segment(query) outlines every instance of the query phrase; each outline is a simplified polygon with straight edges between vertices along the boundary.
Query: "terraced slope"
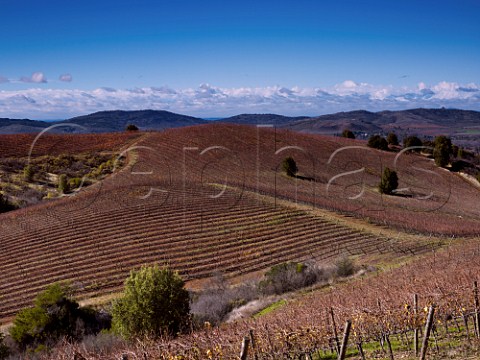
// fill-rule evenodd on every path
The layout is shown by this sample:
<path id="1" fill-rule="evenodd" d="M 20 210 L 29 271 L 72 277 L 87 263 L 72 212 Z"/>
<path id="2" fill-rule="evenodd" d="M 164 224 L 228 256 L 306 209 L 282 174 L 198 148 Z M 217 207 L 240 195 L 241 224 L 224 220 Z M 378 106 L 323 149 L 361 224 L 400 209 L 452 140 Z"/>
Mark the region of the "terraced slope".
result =
<path id="1" fill-rule="evenodd" d="M 329 194 L 322 193 L 329 177 L 341 168 L 347 169 L 358 161 L 365 162 L 372 170 L 366 173 L 366 184 L 374 178 L 379 166 L 374 159 L 391 159 L 392 155 L 368 152 L 368 157 L 354 153 L 340 158 L 335 167 L 325 166 L 317 172 L 324 158 L 344 144 L 327 138 L 230 125 L 210 125 L 148 134 L 140 139 L 128 153 L 131 164 L 101 182 L 89 187 L 75 196 L 0 215 L 0 272 L 0 319 L 8 318 L 30 303 L 37 292 L 53 281 L 71 280 L 84 298 L 119 290 L 130 269 L 145 263 L 167 262 L 187 279 L 206 278 L 219 269 L 233 276 L 263 269 L 283 261 L 312 259 L 328 262 L 344 253 L 355 254 L 394 252 L 403 253 L 421 251 L 426 245 L 395 240 L 351 227 L 313 211 L 300 210 L 294 206 L 285 206 L 277 199 L 286 198 L 292 203 L 298 201 L 313 207 L 324 207 L 362 214 L 358 199 L 353 201 L 344 197 L 345 184 L 333 184 Z M 278 165 L 287 152 L 294 152 L 303 178 L 293 179 L 281 175 Z M 445 205 L 440 215 L 455 220 L 463 213 L 474 231 L 478 226 L 474 208 L 454 213 L 453 208 Z M 470 190 L 470 185 L 447 174 L 441 174 L 438 181 L 453 181 L 462 191 L 454 201 L 464 201 Z M 367 187 L 365 207 L 376 204 L 375 192 Z M 428 212 L 418 212 L 419 224 L 429 220 Z M 413 199 L 420 210 L 428 207 Z M 412 210 L 400 207 L 401 214 L 408 214 Z M 277 151 L 286 146 L 298 146 L 284 151 Z M 443 199 L 438 196 L 433 200 L 439 202 Z M 349 142 L 357 147 L 362 143 Z"/>

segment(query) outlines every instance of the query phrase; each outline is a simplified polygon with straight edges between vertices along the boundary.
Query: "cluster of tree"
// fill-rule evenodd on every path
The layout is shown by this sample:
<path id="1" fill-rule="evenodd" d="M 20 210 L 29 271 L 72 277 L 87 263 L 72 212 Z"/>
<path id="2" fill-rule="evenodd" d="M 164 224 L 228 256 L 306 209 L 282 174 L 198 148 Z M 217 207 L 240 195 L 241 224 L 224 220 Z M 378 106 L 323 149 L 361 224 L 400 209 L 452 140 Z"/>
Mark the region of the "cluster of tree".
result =
<path id="1" fill-rule="evenodd" d="M 390 146 L 398 146 L 399 144 L 398 138 L 396 134 L 392 132 L 388 134 L 386 138 L 383 137 L 379 135 L 374 135 L 369 138 L 367 145 L 370 147 L 381 150 L 388 151 Z"/>
<path id="2" fill-rule="evenodd" d="M 445 136 L 437 136 L 433 142 L 423 141 L 415 136 L 407 136 L 403 141 L 404 148 L 411 148 L 408 150 L 415 152 L 419 152 L 423 149 L 432 154 L 436 164 L 441 167 L 446 167 L 450 162 L 451 156 L 458 157 L 456 156 L 462 157 L 464 154 L 464 150 L 452 145 L 451 139 Z M 395 146 L 399 145 L 398 137 L 393 132 L 388 134 L 386 139 L 379 135 L 374 135 L 369 138 L 367 145 L 370 147 L 381 150 L 388 150 L 390 146 Z M 433 148 L 434 149 L 429 151 L 429 148 Z"/>
<path id="3" fill-rule="evenodd" d="M 97 311 L 92 308 L 80 306 L 73 298 L 72 288 L 67 284 L 54 284 L 49 286 L 36 297 L 33 307 L 22 310 L 17 314 L 9 332 L 12 339 L 21 351 L 37 351 L 56 344 L 60 340 L 65 338 L 75 342 L 89 335 L 94 335 L 106 330 L 110 331 L 127 339 L 138 337 L 158 337 L 166 335 L 175 335 L 180 331 L 186 328 L 190 318 L 190 295 L 184 287 L 184 282 L 177 273 L 167 268 L 155 267 L 143 267 L 137 271 L 132 271 L 126 281 L 123 295 L 113 302 L 111 315 L 104 311 Z M 4 348 L 0 345 L 0 359 L 5 352 Z"/>
<path id="4" fill-rule="evenodd" d="M 132 124 L 128 124 L 126 127 L 126 131 L 138 131 L 139 129 L 136 125 Z"/>
<path id="5" fill-rule="evenodd" d="M 126 280 L 123 293 L 119 298 L 113 301 L 110 314 L 102 310 L 98 311 L 88 307 L 82 307 L 74 300 L 71 285 L 58 283 L 49 286 L 36 297 L 33 307 L 22 310 L 17 314 L 9 331 L 11 338 L 21 351 L 38 352 L 53 346 L 60 340 L 78 341 L 87 336 L 106 332 L 120 336 L 128 340 L 174 336 L 182 332 L 190 330 L 192 324 L 191 297 L 178 273 L 166 267 L 162 268 L 155 266 L 149 267 L 145 266 L 136 271 L 132 271 Z M 264 294 L 279 294 L 311 285 L 319 281 L 328 281 L 331 277 L 352 275 L 356 268 L 352 260 L 346 257 L 338 260 L 334 267 L 327 268 L 319 268 L 311 264 L 293 262 L 283 263 L 272 267 L 257 286 L 235 286 L 230 294 L 223 280 L 214 293 L 206 293 L 214 296 L 209 298 L 209 304 L 221 302 L 219 298 L 227 296 L 221 307 L 214 307 L 224 313 L 225 308 L 229 311 L 239 303 L 239 298 L 250 300 Z M 3 338 L 0 337 L 0 359 L 8 357 L 8 349 L 3 343 Z"/>
<path id="6" fill-rule="evenodd" d="M 369 147 L 377 149 L 386 151 L 389 149 L 387 140 L 383 137 L 379 135 L 374 135 L 370 137 L 367 144 Z"/>

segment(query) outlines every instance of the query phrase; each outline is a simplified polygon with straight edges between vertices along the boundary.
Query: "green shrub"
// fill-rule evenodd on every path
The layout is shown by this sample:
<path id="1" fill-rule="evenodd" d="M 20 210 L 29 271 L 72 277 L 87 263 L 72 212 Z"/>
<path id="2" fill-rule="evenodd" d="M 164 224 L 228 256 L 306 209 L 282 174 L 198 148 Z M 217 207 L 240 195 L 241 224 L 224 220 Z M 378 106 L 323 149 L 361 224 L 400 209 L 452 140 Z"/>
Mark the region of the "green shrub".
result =
<path id="1" fill-rule="evenodd" d="M 423 146 L 423 143 L 418 137 L 414 136 L 408 136 L 410 137 L 406 137 L 403 141 L 404 145 L 404 148 L 415 147 L 419 147 Z M 421 149 L 419 148 L 415 148 L 417 149 L 412 149 L 412 151 L 416 152 L 420 152 Z"/>
<path id="2" fill-rule="evenodd" d="M 126 280 L 124 292 L 122 297 L 113 302 L 112 313 L 112 326 L 114 331 L 125 338 L 140 337 L 157 337 L 168 334 L 173 335 L 177 334 L 189 320 L 189 293 L 184 287 L 184 282 L 178 273 L 166 268 L 143 266 L 139 271 L 132 271 Z"/>
<path id="3" fill-rule="evenodd" d="M 373 148 L 386 151 L 387 149 L 388 151 L 388 145 L 387 140 L 386 140 L 382 137 L 379 135 L 374 135 L 370 137 L 367 144 L 368 146 Z"/>
<path id="4" fill-rule="evenodd" d="M 435 144 L 433 153 L 436 165 L 440 167 L 444 167 L 448 165 L 450 161 L 450 157 L 453 153 L 453 150 L 451 140 L 445 136 L 439 136 L 435 138 L 434 144 Z"/>
<path id="5" fill-rule="evenodd" d="M 107 319 L 106 324 L 100 324 L 97 320 L 96 314 L 93 310 L 86 308 L 80 308 L 78 303 L 70 297 L 72 293 L 70 287 L 59 283 L 48 286 L 46 290 L 37 295 L 34 303 L 34 307 L 21 310 L 15 318 L 10 333 L 13 340 L 23 349 L 29 348 L 36 349 L 39 345 L 50 344 L 55 342 L 64 337 L 72 339 L 77 339 L 86 334 L 91 334 L 96 333 L 110 325 Z"/>
<path id="6" fill-rule="evenodd" d="M 285 172 L 288 175 L 286 176 L 294 177 L 298 171 L 298 169 L 295 160 L 291 157 L 286 157 L 282 163 L 282 167 Z"/>
<path id="7" fill-rule="evenodd" d="M 398 146 L 399 144 L 398 138 L 396 134 L 392 132 L 388 134 L 387 139 L 386 139 L 388 144 L 394 146 Z"/>
<path id="8" fill-rule="evenodd" d="M 69 189 L 74 189 L 79 188 L 82 184 L 82 178 L 76 177 L 74 178 L 73 178 L 68 181 Z"/>
<path id="9" fill-rule="evenodd" d="M 59 176 L 58 181 L 58 190 L 63 194 L 65 194 L 69 192 L 70 190 L 69 182 L 66 175 L 64 174 L 63 174 Z"/>
<path id="10" fill-rule="evenodd" d="M 383 172 L 380 184 L 379 185 L 379 189 L 380 193 L 385 194 L 392 194 L 395 189 L 397 189 L 398 185 L 398 177 L 395 171 L 392 171 L 390 168 L 386 167 Z"/>
<path id="11" fill-rule="evenodd" d="M 25 181 L 30 182 L 32 182 L 35 174 L 33 167 L 31 165 L 27 165 L 23 170 L 24 176 Z"/>
<path id="12" fill-rule="evenodd" d="M 351 139 L 355 139 L 355 135 L 354 134 L 351 130 L 347 129 L 344 129 L 342 133 L 342 137 Z"/>

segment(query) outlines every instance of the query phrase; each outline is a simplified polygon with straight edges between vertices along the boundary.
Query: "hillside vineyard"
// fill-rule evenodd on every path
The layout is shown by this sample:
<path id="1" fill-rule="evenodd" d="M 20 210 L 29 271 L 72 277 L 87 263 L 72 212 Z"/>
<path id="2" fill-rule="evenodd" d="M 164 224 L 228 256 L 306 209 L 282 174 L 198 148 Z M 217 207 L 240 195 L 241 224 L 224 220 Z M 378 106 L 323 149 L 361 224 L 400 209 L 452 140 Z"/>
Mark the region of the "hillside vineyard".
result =
<path id="1" fill-rule="evenodd" d="M 326 215 L 325 209 L 340 211 L 346 215 L 367 218 L 376 223 L 388 222 L 399 229 L 414 232 L 469 236 L 480 233 L 479 206 L 474 200 L 477 190 L 461 178 L 435 168 L 431 161 L 406 153 L 395 160 L 396 155 L 366 148 L 363 143 L 350 140 L 299 134 L 270 128 L 211 124 L 142 135 L 133 142 L 125 140 L 124 152 L 129 164 L 101 182 L 84 189 L 77 195 L 1 215 L 0 227 L 1 241 L 0 269 L 3 275 L 0 281 L 0 318 L 6 319 L 30 304 L 34 296 L 48 284 L 60 280 L 71 280 L 82 298 L 118 291 L 129 271 L 146 263 L 167 263 L 188 280 L 206 278 L 217 270 L 235 276 L 257 271 L 288 260 L 330 262 L 342 254 L 406 253 L 422 251 L 424 245 L 415 244 L 388 234 L 373 233 L 366 228 L 351 227 Z M 376 190 L 382 168 L 396 165 L 401 187 L 410 189 L 407 197 L 382 197 Z M 293 156 L 300 170 L 297 178 L 289 178 L 282 173 L 281 162 L 287 156 Z"/>

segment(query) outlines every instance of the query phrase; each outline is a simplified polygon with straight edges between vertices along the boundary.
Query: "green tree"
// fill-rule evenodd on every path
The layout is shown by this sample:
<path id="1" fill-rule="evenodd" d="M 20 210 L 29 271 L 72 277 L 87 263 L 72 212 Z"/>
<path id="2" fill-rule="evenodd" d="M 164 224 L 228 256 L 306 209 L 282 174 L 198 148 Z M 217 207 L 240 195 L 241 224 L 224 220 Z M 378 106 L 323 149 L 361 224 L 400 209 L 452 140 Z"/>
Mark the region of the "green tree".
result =
<path id="1" fill-rule="evenodd" d="M 282 167 L 285 172 L 288 175 L 286 176 L 294 177 L 298 171 L 298 169 L 295 161 L 292 157 L 289 157 L 285 158 L 282 164 Z"/>
<path id="2" fill-rule="evenodd" d="M 386 167 L 383 172 L 380 184 L 379 185 L 379 189 L 380 193 L 385 194 L 392 194 L 395 189 L 397 189 L 398 185 L 398 177 L 395 171 L 392 171 L 390 168 Z"/>
<path id="3" fill-rule="evenodd" d="M 390 132 L 387 136 L 387 140 L 388 144 L 394 146 L 398 146 L 399 144 L 398 138 L 396 134 L 392 132 Z"/>
<path id="4" fill-rule="evenodd" d="M 131 271 L 129 276 L 126 280 L 123 296 L 113 302 L 112 313 L 112 327 L 115 332 L 127 338 L 131 338 L 136 336 L 143 337 L 151 336 L 156 337 L 167 334 L 176 335 L 188 321 L 190 312 L 189 293 L 184 287 L 184 282 L 178 273 L 166 268 L 160 268 L 156 265 L 152 267 L 143 266 L 139 271 Z"/>
<path id="5" fill-rule="evenodd" d="M 422 149 L 418 148 L 419 147 L 423 146 L 423 143 L 418 137 L 414 136 L 408 136 L 410 137 L 406 137 L 403 141 L 404 145 L 404 148 L 417 147 L 417 148 L 416 149 L 412 149 L 412 151 L 418 152 Z"/>
<path id="6" fill-rule="evenodd" d="M 347 129 L 344 129 L 342 133 L 342 137 L 351 139 L 355 139 L 355 135 L 354 134 L 351 130 Z"/>
<path id="7" fill-rule="evenodd" d="M 37 295 L 33 307 L 21 310 L 15 317 L 12 328 L 10 330 L 10 335 L 19 346 L 24 349 L 28 347 L 34 347 L 50 342 L 54 342 L 63 337 L 74 339 L 84 334 L 89 334 L 97 332 L 100 330 L 97 326 L 94 312 L 89 309 L 82 309 L 76 301 L 71 298 L 72 294 L 71 288 L 68 285 L 56 283 L 47 287 L 46 290 Z"/>
<path id="8" fill-rule="evenodd" d="M 435 138 L 434 145 L 435 143 L 433 155 L 435 160 L 436 165 L 440 167 L 444 167 L 448 165 L 450 161 L 450 156 L 453 152 L 452 144 L 450 139 L 445 136 L 439 136 Z"/>
<path id="9" fill-rule="evenodd" d="M 70 191 L 70 187 L 69 182 L 66 175 L 65 174 L 61 174 L 58 178 L 58 190 L 63 194 L 65 194 L 69 192 Z"/>
<path id="10" fill-rule="evenodd" d="M 25 181 L 30 182 L 32 182 L 35 174 L 33 167 L 30 165 L 26 165 L 24 169 L 24 177 Z"/>
<path id="11" fill-rule="evenodd" d="M 130 124 L 126 126 L 126 131 L 138 131 L 139 129 L 136 125 L 132 124 Z"/>
<path id="12" fill-rule="evenodd" d="M 381 150 L 388 150 L 388 144 L 386 140 L 382 136 L 378 135 L 374 135 L 369 138 L 367 145 L 370 147 Z"/>

